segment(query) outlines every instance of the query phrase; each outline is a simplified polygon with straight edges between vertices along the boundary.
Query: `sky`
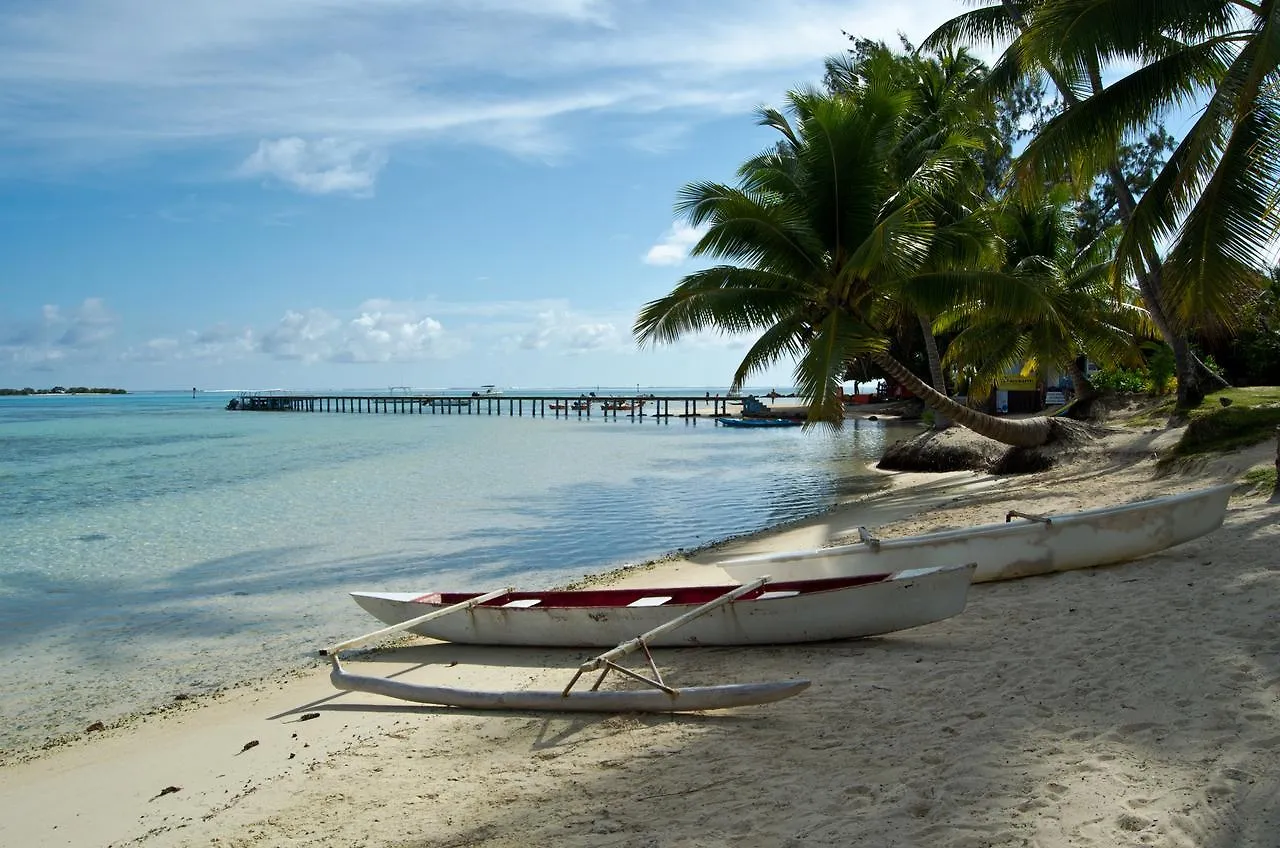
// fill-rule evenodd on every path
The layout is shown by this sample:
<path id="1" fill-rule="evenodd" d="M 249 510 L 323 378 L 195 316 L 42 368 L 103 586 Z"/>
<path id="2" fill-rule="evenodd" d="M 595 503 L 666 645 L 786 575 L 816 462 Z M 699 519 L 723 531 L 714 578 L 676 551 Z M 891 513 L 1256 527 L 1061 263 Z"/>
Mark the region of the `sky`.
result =
<path id="1" fill-rule="evenodd" d="M 788 90 L 820 82 L 823 59 L 847 47 L 845 32 L 895 43 L 899 31 L 916 41 L 967 6 L 956 0 L 388 0 L 7 0 L 0 8 L 0 387 L 102 386 L 130 389 L 286 389 L 728 385 L 747 341 L 710 334 L 667 346 L 638 348 L 631 331 L 637 312 L 698 266 L 686 254 L 697 236 L 672 213 L 677 191 L 691 180 L 732 181 L 736 165 L 774 141 L 753 117 L 758 106 L 781 106 Z M 783 363 L 748 384 L 789 386 L 792 364 Z"/>

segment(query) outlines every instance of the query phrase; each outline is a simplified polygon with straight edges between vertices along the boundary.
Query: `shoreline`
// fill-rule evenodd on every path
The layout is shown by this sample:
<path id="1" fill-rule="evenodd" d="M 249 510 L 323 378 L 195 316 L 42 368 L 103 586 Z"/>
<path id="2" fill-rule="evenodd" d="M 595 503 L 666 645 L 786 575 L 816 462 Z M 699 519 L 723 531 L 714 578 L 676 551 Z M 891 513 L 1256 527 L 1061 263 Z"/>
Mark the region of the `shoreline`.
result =
<path id="1" fill-rule="evenodd" d="M 554 588 L 569 590 L 613 585 L 622 586 L 643 584 L 645 573 L 658 575 L 657 585 L 667 585 L 688 575 L 684 568 L 688 563 L 707 564 L 714 562 L 719 552 L 737 551 L 735 555 L 750 552 L 739 547 L 797 532 L 803 532 L 825 522 L 828 517 L 859 503 L 872 499 L 895 487 L 917 478 L 935 479 L 951 476 L 972 476 L 974 472 L 953 472 L 945 474 L 921 474 L 879 471 L 870 466 L 869 471 L 885 481 L 872 492 L 862 494 L 814 514 L 745 533 L 731 535 L 693 547 L 675 549 L 660 557 L 587 574 Z M 128 732 L 129 728 L 159 717 L 198 708 L 204 703 L 218 700 L 242 690 L 255 689 L 282 679 L 313 674 L 323 670 L 326 661 L 316 658 L 311 662 L 233 682 L 212 690 L 191 694 L 179 694 L 171 701 L 114 717 L 107 721 L 90 721 L 85 731 L 67 733 L 23 746 L 0 750 L 0 773 L 6 767 L 38 759 L 51 752 L 90 743 L 104 731 Z M 734 583 L 728 575 L 718 570 L 706 570 L 699 574 L 694 582 Z M 389 649 L 414 640 L 415 636 L 401 636 L 357 653 Z M 663 578 L 665 568 L 670 573 Z"/>
<path id="2" fill-rule="evenodd" d="M 573 716 L 483 713 L 420 706 L 333 690 L 320 667 L 204 695 L 0 767 L 0 809 L 14 845 L 334 845 L 620 845 L 839 844 L 927 843 L 956 847 L 979 844 L 1112 845 L 1136 840 L 1159 845 L 1206 844 L 1210 835 L 1234 845 L 1269 845 L 1280 828 L 1280 737 L 1266 731 L 1280 719 L 1280 671 L 1266 645 L 1280 616 L 1280 569 L 1270 565 L 1280 510 L 1262 495 L 1243 491 L 1232 498 L 1226 525 L 1211 535 L 1126 565 L 974 587 L 967 612 L 950 620 L 875 640 L 759 649 L 681 649 L 655 653 L 679 685 L 804 676 L 815 680 L 811 691 L 779 704 L 691 716 Z M 1156 476 L 1148 439 L 1119 444 L 1106 463 L 1092 457 L 1040 474 L 1001 479 L 971 472 L 886 475 L 888 486 L 811 518 L 587 578 L 596 586 L 730 581 L 712 564 L 717 557 L 828 545 L 867 525 L 884 538 L 999 519 L 1002 508 L 1066 511 L 1231 481 L 1270 456 L 1270 445 L 1205 462 L 1179 475 Z M 559 688 L 588 651 L 472 648 L 424 641 L 353 659 L 388 672 L 473 688 Z"/>

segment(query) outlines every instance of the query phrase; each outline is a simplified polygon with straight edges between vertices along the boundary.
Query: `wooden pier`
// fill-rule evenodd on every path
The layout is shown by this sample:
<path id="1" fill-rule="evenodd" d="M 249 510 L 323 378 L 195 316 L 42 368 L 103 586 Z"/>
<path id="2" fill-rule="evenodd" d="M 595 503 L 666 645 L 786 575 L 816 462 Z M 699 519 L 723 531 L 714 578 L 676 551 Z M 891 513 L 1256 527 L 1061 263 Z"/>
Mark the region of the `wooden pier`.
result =
<path id="1" fill-rule="evenodd" d="M 698 418 L 729 415 L 729 405 L 741 403 L 741 399 L 716 396 L 563 396 L 491 394 L 474 396 L 408 395 L 321 395 L 282 393 L 243 394 L 229 402 L 226 409 L 238 411 L 317 412 L 381 414 L 496 415 L 589 419 L 593 417 L 642 419 Z"/>

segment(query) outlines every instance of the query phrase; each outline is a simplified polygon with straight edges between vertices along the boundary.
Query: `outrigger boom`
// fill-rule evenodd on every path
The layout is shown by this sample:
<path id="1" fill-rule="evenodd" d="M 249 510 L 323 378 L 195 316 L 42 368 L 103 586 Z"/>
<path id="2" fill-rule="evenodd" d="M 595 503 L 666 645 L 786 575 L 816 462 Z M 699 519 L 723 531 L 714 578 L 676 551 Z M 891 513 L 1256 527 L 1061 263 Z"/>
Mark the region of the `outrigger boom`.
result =
<path id="1" fill-rule="evenodd" d="M 701 687 L 673 688 L 664 683 L 647 645 L 653 638 L 675 629 L 764 586 L 771 579 L 765 576 L 733 589 L 582 664 L 562 691 L 480 691 L 416 684 L 384 678 L 352 674 L 341 667 L 339 652 L 441 617 L 468 610 L 514 591 L 510 589 L 497 590 L 334 645 L 319 652 L 330 657 L 332 668 L 330 679 L 336 688 L 347 691 L 360 691 L 416 702 L 475 709 L 534 710 L 600 712 L 673 712 L 706 710 L 769 703 L 799 694 L 811 684 L 806 680 Z M 599 691 L 599 687 L 611 670 L 650 686 L 648 690 L 620 691 Z M 654 677 L 650 678 L 617 664 L 615 660 L 643 649 Z M 589 691 L 571 691 L 585 672 L 604 669 Z"/>

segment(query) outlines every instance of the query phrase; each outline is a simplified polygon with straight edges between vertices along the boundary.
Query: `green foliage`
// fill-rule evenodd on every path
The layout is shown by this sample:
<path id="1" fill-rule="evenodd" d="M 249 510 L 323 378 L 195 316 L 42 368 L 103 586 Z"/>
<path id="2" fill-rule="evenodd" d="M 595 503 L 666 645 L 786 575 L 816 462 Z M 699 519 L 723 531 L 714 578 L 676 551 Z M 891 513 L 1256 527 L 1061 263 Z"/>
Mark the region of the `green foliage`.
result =
<path id="1" fill-rule="evenodd" d="M 1277 474 L 1275 466 L 1258 466 L 1248 471 L 1244 477 L 1245 482 L 1252 484 L 1257 491 L 1272 491 L 1276 488 Z"/>
<path id="2" fill-rule="evenodd" d="M 1099 390 L 1116 392 L 1122 394 L 1134 394 L 1149 393 L 1150 385 L 1147 375 L 1138 370 L 1118 368 L 1097 371 L 1090 375 L 1089 379 Z"/>
<path id="3" fill-rule="evenodd" d="M 1117 158 L 1126 183 L 1135 198 L 1140 198 L 1150 187 L 1175 145 L 1175 139 L 1159 124 L 1142 139 L 1122 145 Z M 1079 228 L 1074 234 L 1081 249 L 1122 221 L 1117 191 L 1108 175 L 1104 174 L 1095 180 L 1090 193 L 1077 204 Z"/>
<path id="4" fill-rule="evenodd" d="M 49 389 L 38 389 L 27 387 L 21 389 L 7 388 L 0 388 L 0 396 L 24 396 L 58 394 L 127 394 L 126 389 L 116 388 L 94 388 L 77 386 L 66 388 L 58 385 Z"/>
<path id="5" fill-rule="evenodd" d="M 888 352 L 891 336 L 907 316 L 919 326 L 919 320 L 1009 281 L 985 263 L 994 240 L 988 218 L 976 209 L 982 185 L 977 159 L 982 143 L 967 132 L 973 127 L 951 93 L 964 89 L 971 73 L 980 73 L 980 63 L 960 55 L 910 63 L 916 82 L 904 89 L 897 59 L 877 52 L 866 67 L 838 67 L 841 93 L 791 92 L 786 110 L 760 109 L 759 123 L 776 131 L 781 140 L 739 166 L 737 183 L 694 182 L 679 191 L 676 213 L 704 233 L 690 253 L 723 262 L 685 275 L 671 293 L 643 306 L 632 328 L 639 344 L 668 343 L 694 332 L 715 330 L 756 336 L 731 380 L 735 390 L 750 376 L 781 361 L 794 361 L 796 393 L 809 398 L 808 421 L 840 424 L 845 412 L 837 391 L 850 362 L 866 358 L 931 403 L 954 411 L 952 401 L 921 383 Z M 1051 435 L 1054 423 L 1041 419 L 1010 421 L 959 409 L 975 431 L 1012 444 L 1038 445 Z M 986 301 L 992 311 L 1015 312 L 1033 295 L 1014 290 L 1004 301 Z"/>
<path id="6" fill-rule="evenodd" d="M 1255 386 L 1280 384 L 1280 268 L 1272 268 L 1267 275 L 1266 282 L 1259 294 L 1242 310 L 1240 322 L 1241 330 L 1235 339 L 1213 344 L 1213 349 L 1221 358 L 1227 379 L 1234 384 Z"/>
<path id="7" fill-rule="evenodd" d="M 1228 451 L 1256 444 L 1274 438 L 1280 423 L 1280 386 L 1230 389 L 1206 398 L 1201 406 L 1191 411 L 1186 431 L 1172 453 L 1173 458 Z M 1222 399 L 1230 402 L 1225 407 Z"/>
<path id="8" fill-rule="evenodd" d="M 1175 361 L 1173 351 L 1169 345 L 1161 343 L 1147 346 L 1148 355 L 1147 360 L 1147 371 L 1148 389 L 1152 394 L 1161 395 L 1168 394 L 1176 386 L 1175 373 Z"/>
<path id="9" fill-rule="evenodd" d="M 1090 375 L 1090 381 L 1099 389 L 1124 394 L 1145 394 L 1160 396 L 1169 394 L 1176 386 L 1174 355 L 1172 350 L 1166 343 L 1148 343 L 1143 345 L 1145 356 L 1145 366 L 1141 368 L 1107 368 Z"/>

